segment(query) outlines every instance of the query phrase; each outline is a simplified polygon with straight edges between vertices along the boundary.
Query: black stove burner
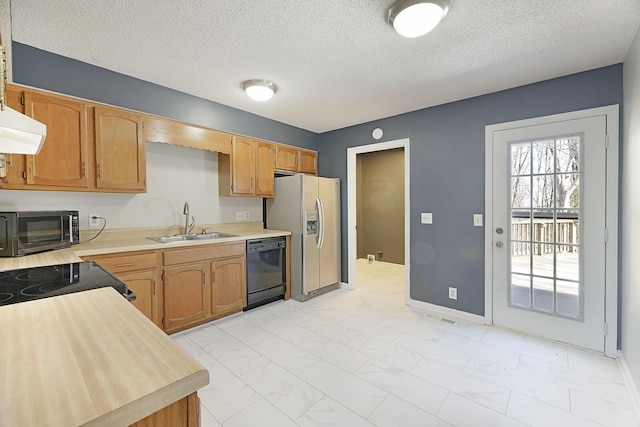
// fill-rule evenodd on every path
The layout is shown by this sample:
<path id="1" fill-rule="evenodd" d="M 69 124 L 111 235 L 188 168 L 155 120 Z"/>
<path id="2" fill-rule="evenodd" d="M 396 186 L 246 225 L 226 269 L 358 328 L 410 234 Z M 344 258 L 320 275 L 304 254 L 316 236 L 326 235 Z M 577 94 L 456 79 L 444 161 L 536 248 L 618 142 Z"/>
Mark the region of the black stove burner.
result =
<path id="1" fill-rule="evenodd" d="M 0 305 L 4 305 L 22 302 L 69 293 L 110 286 L 114 288 L 132 302 L 135 298 L 135 294 L 130 291 L 125 284 L 104 269 L 97 263 L 91 262 L 63 264 L 6 271 L 0 273 Z"/>

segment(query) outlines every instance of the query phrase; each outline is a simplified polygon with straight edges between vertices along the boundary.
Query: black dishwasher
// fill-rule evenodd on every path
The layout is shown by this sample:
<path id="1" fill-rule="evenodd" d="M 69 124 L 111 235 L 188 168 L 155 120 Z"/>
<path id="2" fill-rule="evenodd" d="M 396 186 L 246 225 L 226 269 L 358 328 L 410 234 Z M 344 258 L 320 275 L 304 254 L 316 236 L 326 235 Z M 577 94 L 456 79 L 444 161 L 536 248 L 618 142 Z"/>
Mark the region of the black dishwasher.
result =
<path id="1" fill-rule="evenodd" d="M 286 259 L 285 255 L 286 245 L 286 236 L 247 240 L 246 254 L 247 276 L 247 306 L 243 309 L 246 311 L 279 299 L 284 297 L 286 289 Z"/>

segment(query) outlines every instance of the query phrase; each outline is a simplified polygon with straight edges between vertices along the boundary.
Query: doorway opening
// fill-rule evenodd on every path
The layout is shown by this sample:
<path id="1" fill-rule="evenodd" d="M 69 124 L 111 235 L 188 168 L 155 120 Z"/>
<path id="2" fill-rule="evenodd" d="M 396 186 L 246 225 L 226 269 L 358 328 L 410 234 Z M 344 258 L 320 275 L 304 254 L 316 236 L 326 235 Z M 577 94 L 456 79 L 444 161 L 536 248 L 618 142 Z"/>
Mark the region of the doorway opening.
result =
<path id="1" fill-rule="evenodd" d="M 381 263 L 371 274 L 394 274 L 404 269 L 402 276 L 405 303 L 409 301 L 409 238 L 410 234 L 409 201 L 409 139 L 398 140 L 355 147 L 347 149 L 348 215 L 348 276 L 349 288 L 354 289 L 358 286 L 358 264 Z M 359 279 L 368 280 L 372 277 L 367 276 Z M 398 178 L 398 165 L 402 170 Z"/>

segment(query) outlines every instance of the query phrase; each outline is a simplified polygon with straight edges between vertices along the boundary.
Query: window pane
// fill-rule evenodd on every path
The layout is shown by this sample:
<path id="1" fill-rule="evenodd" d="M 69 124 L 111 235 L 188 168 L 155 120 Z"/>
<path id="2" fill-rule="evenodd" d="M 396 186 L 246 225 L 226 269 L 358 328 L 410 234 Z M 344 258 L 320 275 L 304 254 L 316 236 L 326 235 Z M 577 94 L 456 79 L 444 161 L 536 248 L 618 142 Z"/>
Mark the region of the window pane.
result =
<path id="1" fill-rule="evenodd" d="M 512 204 L 512 208 L 527 208 L 531 207 L 531 181 L 530 177 L 515 177 L 511 178 Z"/>
<path id="2" fill-rule="evenodd" d="M 530 174 L 530 167 L 531 161 L 530 157 L 531 145 L 528 141 L 524 143 L 515 143 L 511 144 L 511 175 L 514 176 L 522 175 L 526 175 Z"/>
<path id="3" fill-rule="evenodd" d="M 580 262 L 579 247 L 575 246 L 571 248 L 573 252 L 558 252 L 556 256 L 556 277 L 564 279 L 579 281 L 580 279 Z"/>
<path id="4" fill-rule="evenodd" d="M 577 172 L 581 170 L 580 165 L 579 151 L 580 145 L 581 135 L 577 135 L 563 138 L 560 138 L 556 141 L 558 172 Z"/>
<path id="5" fill-rule="evenodd" d="M 530 290 L 531 276 L 525 275 L 515 274 L 511 274 L 511 304 L 524 307 L 530 307 Z"/>
<path id="6" fill-rule="evenodd" d="M 532 186 L 532 199 L 531 203 L 533 208 L 551 208 L 555 207 L 554 200 L 554 180 L 552 175 L 545 175 L 541 176 L 532 176 L 533 183 Z"/>
<path id="7" fill-rule="evenodd" d="M 580 174 L 576 173 L 572 173 L 570 174 L 560 174 L 556 175 L 556 194 L 557 208 L 563 208 L 567 209 L 572 208 L 580 208 L 580 193 L 579 189 L 580 179 Z"/>
<path id="8" fill-rule="evenodd" d="M 579 285 L 577 282 L 573 282 L 557 280 L 556 283 L 557 288 L 556 301 L 556 305 L 558 314 L 574 317 L 579 317 Z"/>
<path id="9" fill-rule="evenodd" d="M 531 240 L 531 212 L 528 210 L 512 210 L 511 227 L 511 240 L 523 241 L 527 241 Z"/>
<path id="10" fill-rule="evenodd" d="M 557 215 L 556 224 L 556 242 L 560 244 L 566 244 L 567 246 L 560 248 L 560 252 L 570 252 L 574 251 L 572 245 L 579 245 L 579 228 L 578 211 L 559 211 L 555 214 Z"/>
<path id="11" fill-rule="evenodd" d="M 532 174 L 546 174 L 553 173 L 555 169 L 554 164 L 554 140 L 545 140 L 541 141 L 535 141 L 532 143 L 533 147 L 533 167 Z"/>
<path id="12" fill-rule="evenodd" d="M 531 274 L 530 253 L 531 243 L 527 242 L 512 242 L 512 248 L 511 271 L 515 273 Z"/>
<path id="13" fill-rule="evenodd" d="M 532 277 L 533 287 L 533 308 L 544 311 L 553 312 L 554 303 L 553 279 L 542 278 L 538 277 Z"/>

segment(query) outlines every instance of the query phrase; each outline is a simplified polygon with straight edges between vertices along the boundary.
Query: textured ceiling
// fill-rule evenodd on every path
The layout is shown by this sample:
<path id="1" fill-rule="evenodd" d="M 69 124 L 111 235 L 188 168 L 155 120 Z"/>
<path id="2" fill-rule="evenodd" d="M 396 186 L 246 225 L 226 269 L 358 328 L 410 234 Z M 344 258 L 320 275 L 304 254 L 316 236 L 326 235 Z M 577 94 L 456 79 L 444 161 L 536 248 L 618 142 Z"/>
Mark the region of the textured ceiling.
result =
<path id="1" fill-rule="evenodd" d="M 449 14 L 434 31 L 418 39 L 401 38 L 386 22 L 386 10 L 395 0 L 164 0 L 50 0 L 11 0 L 12 37 L 15 41 L 155 83 L 308 130 L 322 132 L 568 74 L 622 62 L 640 23 L 640 0 L 453 0 Z M 270 102 L 257 103 L 248 99 L 239 87 L 242 81 L 256 78 L 271 79 L 280 89 Z"/>

